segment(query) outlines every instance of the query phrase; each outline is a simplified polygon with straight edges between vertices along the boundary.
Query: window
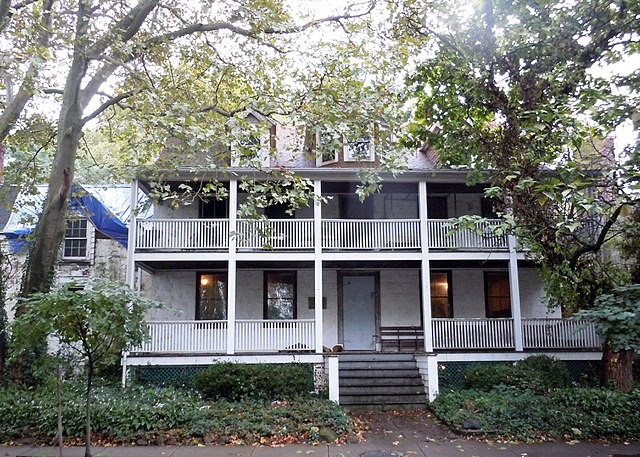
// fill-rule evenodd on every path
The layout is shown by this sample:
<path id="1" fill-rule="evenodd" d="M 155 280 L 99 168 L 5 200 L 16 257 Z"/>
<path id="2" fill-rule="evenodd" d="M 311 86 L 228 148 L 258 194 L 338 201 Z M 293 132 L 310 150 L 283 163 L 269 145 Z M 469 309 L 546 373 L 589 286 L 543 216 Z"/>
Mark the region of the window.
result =
<path id="1" fill-rule="evenodd" d="M 265 216 L 269 219 L 291 219 L 295 218 L 295 211 L 290 211 L 287 203 L 280 203 L 276 202 L 271 204 L 264 209 Z"/>
<path id="2" fill-rule="evenodd" d="M 265 304 L 264 311 L 265 319 L 296 319 L 296 272 L 265 272 L 264 283 L 265 293 Z"/>
<path id="3" fill-rule="evenodd" d="M 448 205 L 446 196 L 428 196 L 427 199 L 427 215 L 428 219 L 448 219 Z"/>
<path id="4" fill-rule="evenodd" d="M 213 196 L 206 201 L 200 199 L 200 218 L 206 219 L 221 218 L 228 218 L 228 200 L 226 199 L 219 200 Z"/>
<path id="5" fill-rule="evenodd" d="M 275 125 L 271 125 L 267 130 L 263 124 L 258 125 L 250 120 L 247 125 L 242 127 L 235 127 L 232 131 L 233 139 L 231 143 L 231 165 L 240 167 L 255 166 L 266 167 L 270 166 L 271 160 L 271 151 L 276 149 L 276 130 Z"/>
<path id="6" fill-rule="evenodd" d="M 452 297 L 451 288 L 451 272 L 441 272 L 435 271 L 430 274 L 431 301 L 432 317 L 435 318 L 449 318 L 453 317 Z"/>
<path id="7" fill-rule="evenodd" d="M 344 155 L 344 161 L 373 161 L 375 156 L 375 151 L 373 138 L 369 136 L 362 136 L 357 138 L 345 138 Z"/>
<path id="8" fill-rule="evenodd" d="M 63 248 L 63 258 L 87 258 L 88 236 L 88 230 L 87 219 L 73 219 L 67 221 L 67 224 Z"/>
<path id="9" fill-rule="evenodd" d="M 494 201 L 491 199 L 482 196 L 481 201 L 481 216 L 485 218 L 492 219 L 497 219 L 498 217 L 494 208 Z"/>
<path id="10" fill-rule="evenodd" d="M 342 146 L 341 138 L 334 133 L 321 128 L 312 133 L 310 148 L 316 156 L 316 166 L 322 166 L 338 162 L 338 152 Z"/>
<path id="11" fill-rule="evenodd" d="M 196 312 L 195 318 L 198 320 L 227 320 L 227 277 L 226 273 L 198 273 L 197 289 Z"/>
<path id="12" fill-rule="evenodd" d="M 490 318 L 511 317 L 511 310 L 510 287 L 508 274 L 505 272 L 484 272 L 485 292 L 486 317 Z"/>

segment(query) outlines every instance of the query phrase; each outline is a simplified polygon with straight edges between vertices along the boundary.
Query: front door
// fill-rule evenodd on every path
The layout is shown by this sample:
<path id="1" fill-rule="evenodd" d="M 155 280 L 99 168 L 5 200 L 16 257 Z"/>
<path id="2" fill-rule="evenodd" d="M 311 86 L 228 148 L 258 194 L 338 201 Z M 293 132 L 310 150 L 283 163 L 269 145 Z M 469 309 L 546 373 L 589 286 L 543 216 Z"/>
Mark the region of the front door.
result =
<path id="1" fill-rule="evenodd" d="M 376 296 L 377 276 L 373 274 L 350 274 L 346 273 L 341 275 L 342 297 L 342 331 L 344 350 L 375 350 L 377 328 Z"/>

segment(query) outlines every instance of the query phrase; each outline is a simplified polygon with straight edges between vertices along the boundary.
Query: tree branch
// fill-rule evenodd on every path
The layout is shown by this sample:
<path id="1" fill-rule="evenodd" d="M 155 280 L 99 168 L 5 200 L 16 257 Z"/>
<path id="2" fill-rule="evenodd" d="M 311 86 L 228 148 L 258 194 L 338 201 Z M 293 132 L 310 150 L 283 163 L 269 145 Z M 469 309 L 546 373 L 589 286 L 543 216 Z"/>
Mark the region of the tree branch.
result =
<path id="1" fill-rule="evenodd" d="M 620 215 L 624 205 L 619 205 L 603 226 L 598 237 L 594 243 L 589 245 L 584 245 L 579 249 L 575 251 L 569 260 L 571 269 L 575 268 L 581 256 L 589 252 L 598 252 L 606 240 L 608 234 Z"/>
<path id="2" fill-rule="evenodd" d="M 116 22 L 110 30 L 87 50 L 87 55 L 94 56 L 102 54 L 106 49 L 117 41 L 125 43 L 132 39 L 140 29 L 148 15 L 158 6 L 159 0 L 142 0 L 126 14 L 123 18 Z"/>
<path id="3" fill-rule="evenodd" d="M 102 104 L 95 110 L 87 116 L 86 116 L 81 120 L 81 124 L 84 125 L 88 122 L 100 115 L 101 113 L 110 107 L 119 103 L 123 100 L 128 98 L 140 92 L 142 89 L 136 89 L 119 95 L 114 97 L 110 98 Z"/>
<path id="4" fill-rule="evenodd" d="M 15 125 L 27 103 L 33 96 L 33 91 L 36 79 L 39 73 L 41 64 L 37 58 L 33 57 L 32 58 L 21 85 L 15 97 L 9 101 L 0 118 L 0 143 L 3 142 Z M 45 0 L 42 12 L 42 22 L 40 26 L 41 31 L 36 40 L 37 44 L 44 48 L 48 47 L 50 37 L 52 32 L 51 27 L 51 9 L 55 0 Z M 7 6 L 9 8 L 10 2 Z"/>

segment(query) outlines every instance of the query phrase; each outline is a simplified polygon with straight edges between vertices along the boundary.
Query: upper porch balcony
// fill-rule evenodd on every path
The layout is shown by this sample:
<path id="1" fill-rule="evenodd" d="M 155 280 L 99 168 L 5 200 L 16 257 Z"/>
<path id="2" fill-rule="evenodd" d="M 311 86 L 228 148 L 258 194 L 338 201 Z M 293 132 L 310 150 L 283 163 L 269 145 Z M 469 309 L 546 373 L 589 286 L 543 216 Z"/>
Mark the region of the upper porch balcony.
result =
<path id="1" fill-rule="evenodd" d="M 136 221 L 135 252 L 225 251 L 229 249 L 230 238 L 234 237 L 238 250 L 259 251 L 313 251 L 315 247 L 315 228 L 313 219 L 291 219 L 237 220 L 235 230 L 230 230 L 230 219 L 141 219 Z M 322 250 L 333 251 L 378 251 L 393 250 L 416 251 L 422 250 L 420 219 L 355 220 L 325 219 L 320 223 Z M 435 250 L 465 250 L 490 251 L 507 249 L 507 237 L 495 233 L 493 229 L 499 224 L 499 220 L 487 220 L 476 223 L 475 228 L 455 229 L 453 219 L 428 219 L 426 223 L 426 247 Z"/>

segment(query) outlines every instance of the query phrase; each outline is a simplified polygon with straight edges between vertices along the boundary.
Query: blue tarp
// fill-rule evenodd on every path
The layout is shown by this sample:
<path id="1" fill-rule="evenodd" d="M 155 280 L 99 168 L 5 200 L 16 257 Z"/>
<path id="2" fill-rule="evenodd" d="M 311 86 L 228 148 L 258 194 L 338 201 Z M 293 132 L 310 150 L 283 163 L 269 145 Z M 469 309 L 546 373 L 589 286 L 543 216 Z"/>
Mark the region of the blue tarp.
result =
<path id="1" fill-rule="evenodd" d="M 88 219 L 94 226 L 96 230 L 126 247 L 128 243 L 128 229 L 127 222 L 131 214 L 130 201 L 130 186 L 83 186 L 74 184 L 70 192 L 69 208 L 80 216 Z M 22 252 L 27 248 L 29 236 L 34 230 L 45 199 L 47 190 L 46 186 L 38 186 L 36 195 L 26 195 L 22 194 L 17 197 L 10 217 L 2 232 L 7 238 L 14 253 Z M 138 201 L 145 197 L 139 195 Z"/>
<path id="2" fill-rule="evenodd" d="M 71 190 L 71 196 L 69 202 L 69 207 L 88 219 L 95 227 L 100 232 L 123 245 L 126 249 L 128 245 L 128 228 L 126 224 L 118 219 L 107 207 L 92 194 L 88 192 L 80 185 L 74 184 Z"/>

